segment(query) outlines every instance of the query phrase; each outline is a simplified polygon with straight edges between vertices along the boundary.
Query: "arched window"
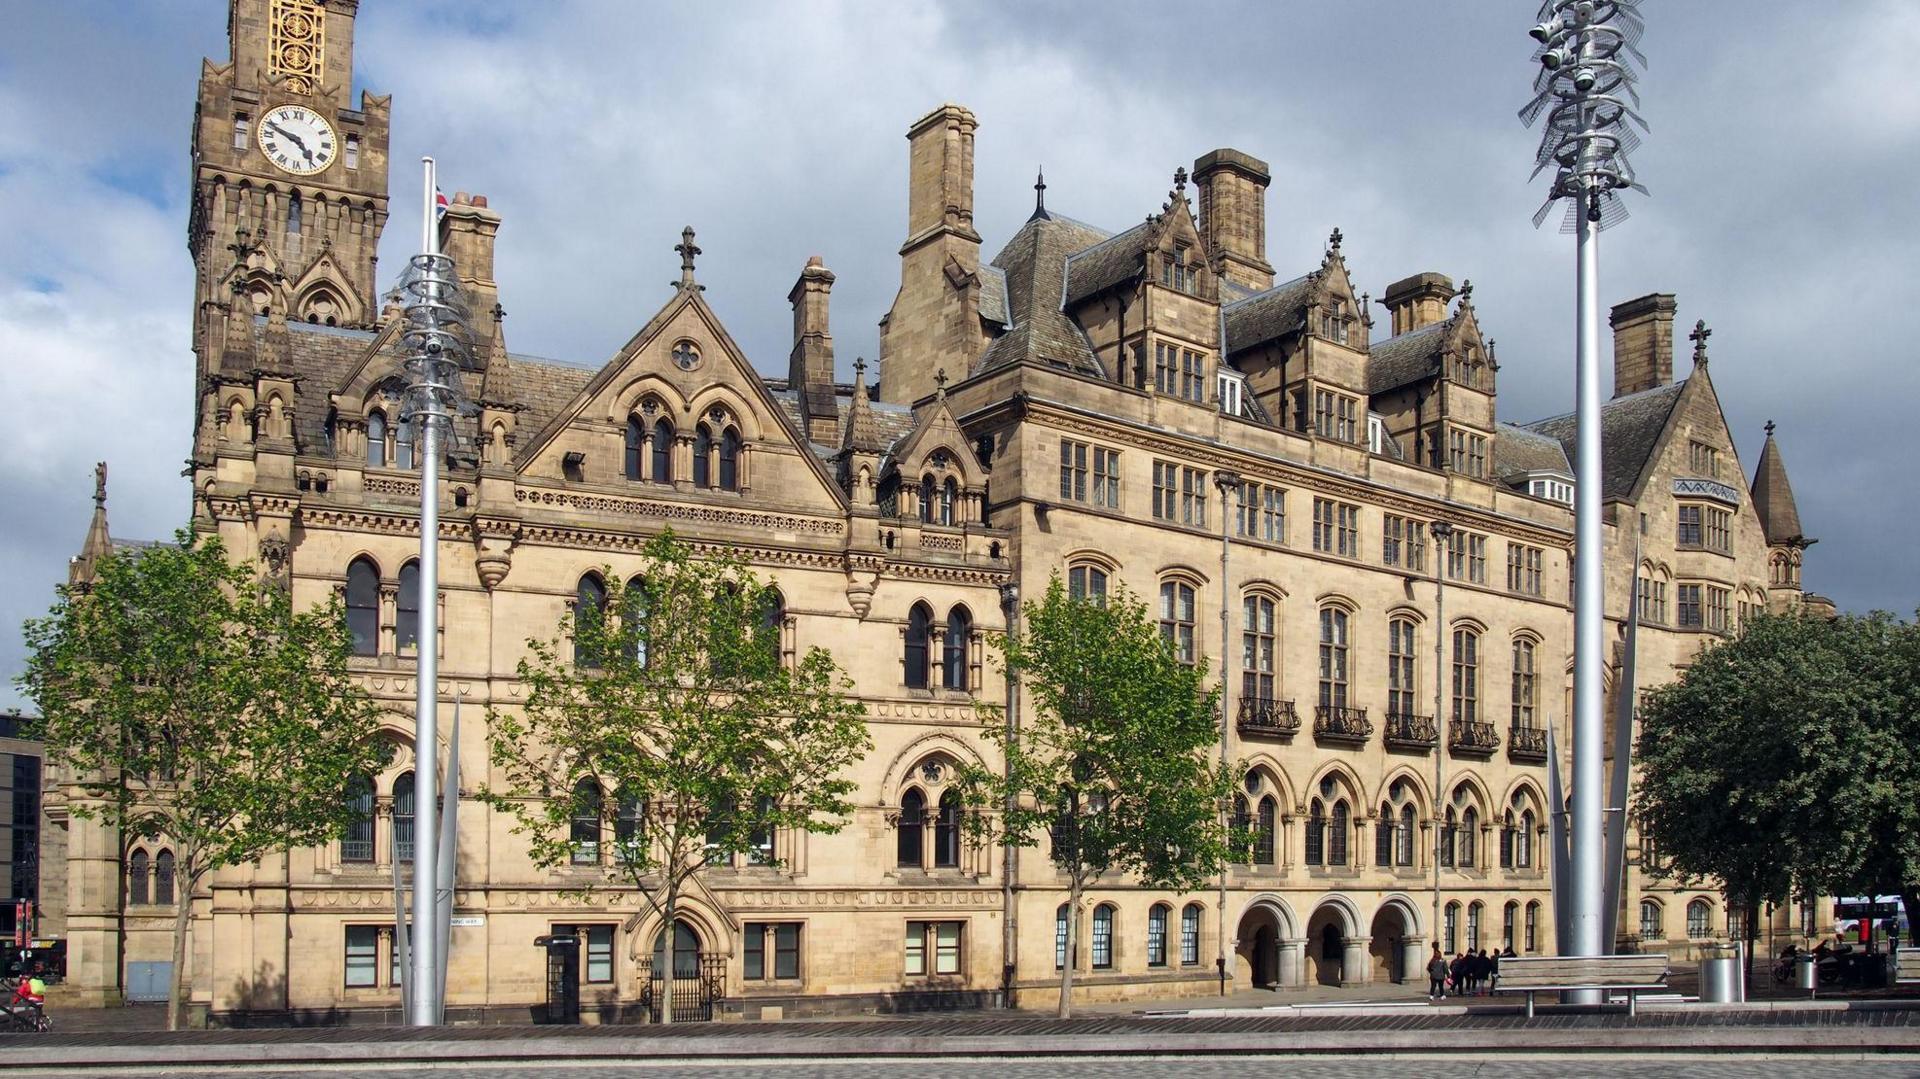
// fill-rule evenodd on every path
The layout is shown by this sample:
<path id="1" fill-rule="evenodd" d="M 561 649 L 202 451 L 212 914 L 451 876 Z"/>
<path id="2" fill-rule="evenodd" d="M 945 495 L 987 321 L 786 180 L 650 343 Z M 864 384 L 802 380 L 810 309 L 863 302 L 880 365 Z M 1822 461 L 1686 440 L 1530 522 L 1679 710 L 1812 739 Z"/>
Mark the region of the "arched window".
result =
<path id="1" fill-rule="evenodd" d="M 626 421 L 624 442 L 623 469 L 625 478 L 630 481 L 638 481 L 642 479 L 646 452 L 646 433 L 644 425 L 639 416 L 630 415 Z"/>
<path id="2" fill-rule="evenodd" d="M 1519 904 L 1514 901 L 1508 901 L 1503 908 L 1502 944 L 1506 948 L 1514 948 L 1516 943 L 1516 932 L 1518 925 Z"/>
<path id="3" fill-rule="evenodd" d="M 1416 820 L 1415 807 L 1409 802 L 1400 808 L 1400 824 L 1397 834 L 1396 864 L 1405 867 L 1414 865 L 1414 836 Z"/>
<path id="4" fill-rule="evenodd" d="M 154 902 L 159 905 L 172 906 L 175 902 L 176 892 L 175 883 L 175 857 L 169 849 L 162 849 L 154 860 Z"/>
<path id="5" fill-rule="evenodd" d="M 296 191 L 289 195 L 287 207 L 287 233 L 292 234 L 298 234 L 302 232 L 303 220 L 303 208 L 300 194 Z"/>
<path id="6" fill-rule="evenodd" d="M 649 666 L 648 635 L 649 604 L 645 578 L 637 576 L 628 581 L 623 591 L 621 616 L 624 630 L 631 631 L 624 635 L 629 656 L 639 667 Z"/>
<path id="7" fill-rule="evenodd" d="M 1515 865 L 1519 868 L 1533 868 L 1533 841 L 1536 825 L 1535 815 L 1530 807 L 1521 812 L 1519 829 L 1516 833 L 1515 852 Z"/>
<path id="8" fill-rule="evenodd" d="M 933 863 L 936 868 L 957 868 L 960 863 L 961 835 L 961 809 L 959 795 L 950 789 L 940 797 L 934 832 L 935 845 Z"/>
<path id="9" fill-rule="evenodd" d="M 739 460 L 742 443 L 740 435 L 736 429 L 730 426 L 724 430 L 719 442 L 718 484 L 721 489 L 729 491 L 736 491 L 740 490 L 739 477 Z"/>
<path id="10" fill-rule="evenodd" d="M 575 608 L 573 614 L 577 643 L 585 630 L 599 625 L 604 617 L 607 603 L 607 591 L 604 583 L 597 574 L 589 573 L 582 576 L 577 586 Z M 584 646 L 576 643 L 575 666 L 584 669 L 598 669 L 601 665 L 601 658 L 590 644 Z"/>
<path id="11" fill-rule="evenodd" d="M 903 795 L 896 838 L 896 862 L 899 867 L 921 868 L 923 864 L 925 813 L 925 795 L 917 788 L 911 788 Z"/>
<path id="12" fill-rule="evenodd" d="M 394 782 L 392 796 L 393 830 L 396 860 L 403 863 L 411 863 L 414 854 L 415 782 L 414 773 L 409 771 L 400 775 Z"/>
<path id="13" fill-rule="evenodd" d="M 1055 970 L 1065 969 L 1068 953 L 1068 906 L 1063 903 L 1056 908 L 1055 931 Z"/>
<path id="14" fill-rule="evenodd" d="M 919 488 L 919 510 L 920 520 L 924 523 L 932 523 L 935 519 L 935 482 L 930 473 L 922 476 Z"/>
<path id="15" fill-rule="evenodd" d="M 713 441 L 711 431 L 707 423 L 701 423 L 696 426 L 693 450 L 693 483 L 695 487 L 704 489 L 711 486 Z"/>
<path id="16" fill-rule="evenodd" d="M 1388 676 L 1388 714 L 1407 716 L 1418 714 L 1416 672 L 1416 625 L 1410 618 L 1394 618 L 1389 625 Z"/>
<path id="17" fill-rule="evenodd" d="M 1094 909 L 1092 919 L 1091 936 L 1092 968 L 1097 969 L 1111 969 L 1113 965 L 1113 925 L 1115 909 L 1111 904 L 1101 904 Z"/>
<path id="18" fill-rule="evenodd" d="M 1470 805 L 1463 810 L 1458 840 L 1459 844 L 1458 862 L 1459 868 L 1473 868 L 1475 864 L 1479 817 L 1475 807 Z"/>
<path id="19" fill-rule="evenodd" d="M 1537 928 L 1540 905 L 1539 901 L 1529 901 L 1525 909 L 1525 952 L 1531 954 L 1537 950 Z"/>
<path id="20" fill-rule="evenodd" d="M 958 524 L 957 507 L 959 502 L 958 487 L 956 480 L 949 476 L 941 486 L 939 508 L 939 524 L 947 526 Z"/>
<path id="21" fill-rule="evenodd" d="M 598 865 L 602 825 L 602 817 L 604 796 L 599 782 L 595 777 L 587 776 L 577 782 L 573 791 L 570 841 L 572 849 L 571 862 L 577 865 Z"/>
<path id="22" fill-rule="evenodd" d="M 1198 903 L 1190 903 L 1182 910 L 1181 927 L 1181 965 L 1193 965 L 1199 963 L 1200 940 L 1202 909 Z"/>
<path id="23" fill-rule="evenodd" d="M 1071 600 L 1091 600 L 1097 603 L 1104 603 L 1108 585 L 1108 572 L 1100 566 L 1082 563 L 1071 566 L 1068 572 L 1068 595 Z"/>
<path id="24" fill-rule="evenodd" d="M 623 787 L 616 796 L 616 811 L 614 827 L 615 853 L 624 862 L 636 861 L 642 852 L 645 840 L 644 823 L 644 807 L 638 794 Z"/>
<path id="25" fill-rule="evenodd" d="M 1445 943 L 1444 952 L 1451 954 L 1457 954 L 1459 950 L 1459 930 L 1460 904 L 1456 902 L 1451 902 L 1446 905 L 1444 913 L 1444 931 Z"/>
<path id="26" fill-rule="evenodd" d="M 358 557 L 348 566 L 345 597 L 347 623 L 352 639 L 352 650 L 355 655 L 370 656 L 377 654 L 379 630 L 379 589 L 378 572 L 370 560 Z"/>
<path id="27" fill-rule="evenodd" d="M 1481 947 L 1481 930 L 1484 908 L 1483 902 L 1475 901 L 1469 905 L 1467 913 L 1467 948 L 1472 951 L 1478 951 Z"/>
<path id="28" fill-rule="evenodd" d="M 764 636 L 765 646 L 777 659 L 784 659 L 787 612 L 783 595 L 778 588 L 770 586 L 764 590 L 761 630 Z"/>
<path id="29" fill-rule="evenodd" d="M 1376 824 L 1374 861 L 1377 866 L 1385 867 L 1393 865 L 1393 859 L 1395 847 L 1396 815 L 1392 805 L 1383 802 L 1380 807 L 1378 819 Z"/>
<path id="30" fill-rule="evenodd" d="M 685 920 L 677 920 L 675 926 L 671 974 L 674 980 L 692 979 L 700 976 L 700 957 L 701 949 L 699 936 Z M 652 971 L 664 971 L 666 967 L 666 933 L 664 927 L 655 939 L 652 958 Z"/>
<path id="31" fill-rule="evenodd" d="M 1351 834 L 1349 806 L 1343 798 L 1334 802 L 1328 837 L 1327 864 L 1333 866 L 1345 866 L 1349 864 L 1349 841 Z"/>
<path id="32" fill-rule="evenodd" d="M 1696 898 L 1687 904 L 1687 934 L 1690 939 L 1703 939 L 1711 936 L 1712 922 L 1712 906 L 1706 899 Z"/>
<path id="33" fill-rule="evenodd" d="M 1264 702 L 1276 700 L 1276 608 L 1272 597 L 1254 592 L 1243 599 L 1242 697 Z"/>
<path id="34" fill-rule="evenodd" d="M 1257 844 L 1257 837 L 1254 831 L 1252 814 L 1247 798 L 1243 795 L 1236 794 L 1234 798 L 1232 820 L 1232 828 L 1236 844 L 1244 842 L 1245 846 L 1240 853 L 1244 856 L 1240 860 L 1250 863 L 1254 856 L 1254 848 Z"/>
<path id="35" fill-rule="evenodd" d="M 367 461 L 368 466 L 377 468 L 385 467 L 387 450 L 387 421 L 383 412 L 376 410 L 369 414 L 366 421 Z"/>
<path id="36" fill-rule="evenodd" d="M 343 861 L 356 862 L 371 862 L 374 855 L 374 786 L 371 778 L 361 773 L 350 778 L 345 793 L 345 800 L 350 819 L 341 842 L 341 856 Z"/>
<path id="37" fill-rule="evenodd" d="M 1195 589 L 1183 580 L 1167 580 L 1160 585 L 1160 626 L 1163 638 L 1170 643 L 1177 661 L 1188 666 L 1194 665 L 1197 659 L 1195 631 Z"/>
<path id="38" fill-rule="evenodd" d="M 151 880 L 149 858 L 148 854 L 143 850 L 135 850 L 128 859 L 127 878 L 127 901 L 129 905 L 145 905 L 151 902 L 150 884 Z"/>
<path id="39" fill-rule="evenodd" d="M 1452 696 L 1452 719 L 1456 722 L 1472 722 L 1480 719 L 1478 691 L 1478 649 L 1479 633 L 1463 626 L 1453 633 Z"/>
<path id="40" fill-rule="evenodd" d="M 663 416 L 654 422 L 650 444 L 649 480 L 657 484 L 669 485 L 673 482 L 672 469 L 672 451 L 675 435 L 673 424 Z"/>
<path id="41" fill-rule="evenodd" d="M 1319 866 L 1325 864 L 1326 821 L 1324 804 L 1320 799 L 1316 798 L 1311 801 L 1305 828 L 1304 847 L 1304 862 L 1310 866 Z"/>
<path id="42" fill-rule="evenodd" d="M 1515 820 L 1513 812 L 1509 809 L 1503 816 L 1499 836 L 1499 864 L 1502 869 L 1514 868 L 1515 846 Z"/>
<path id="43" fill-rule="evenodd" d="M 1537 682 L 1535 664 L 1535 643 L 1529 638 L 1514 638 L 1512 653 L 1512 725 L 1516 728 L 1531 728 L 1536 726 L 1537 700 Z"/>
<path id="44" fill-rule="evenodd" d="M 1319 703 L 1322 708 L 1345 709 L 1348 699 L 1348 638 L 1349 616 L 1345 610 L 1328 606 L 1320 611 L 1319 680 Z"/>
<path id="45" fill-rule="evenodd" d="M 396 645 L 398 649 L 417 648 L 419 644 L 421 603 L 420 588 L 420 570 L 417 562 L 409 561 L 401 566 L 398 577 L 399 586 L 396 604 Z"/>
<path id="46" fill-rule="evenodd" d="M 1258 810 L 1258 827 L 1255 838 L 1254 853 L 1254 863 L 1261 865 L 1274 865 L 1276 860 L 1277 832 L 1277 801 L 1271 794 L 1260 799 Z"/>
<path id="47" fill-rule="evenodd" d="M 1452 868 L 1455 864 L 1455 854 L 1456 838 L 1458 830 L 1454 807 L 1448 806 L 1445 811 L 1438 847 L 1438 851 L 1441 867 Z"/>
<path id="48" fill-rule="evenodd" d="M 943 649 L 944 684 L 947 689 L 965 690 L 969 688 L 969 666 L 968 657 L 972 627 L 970 614 L 964 606 L 957 605 L 949 612 Z"/>
<path id="49" fill-rule="evenodd" d="M 414 448 L 414 424 L 403 414 L 394 425 L 394 466 L 399 469 L 410 470 L 416 467 Z"/>
<path id="50" fill-rule="evenodd" d="M 1167 943 L 1168 921 L 1171 908 L 1165 904 L 1155 904 L 1149 911 L 1147 930 L 1147 966 L 1152 967 L 1163 967 L 1167 965 Z"/>
<path id="51" fill-rule="evenodd" d="M 1660 903 L 1652 899 L 1643 899 L 1639 906 L 1639 934 L 1643 941 L 1658 941 L 1665 939 L 1663 911 Z"/>
<path id="52" fill-rule="evenodd" d="M 776 805 L 771 796 L 761 795 L 755 801 L 755 824 L 749 838 L 749 850 L 748 855 L 750 863 L 758 865 L 771 865 L 775 859 L 775 841 L 774 826 L 768 820 Z"/>
<path id="53" fill-rule="evenodd" d="M 932 610 L 923 603 L 916 603 L 910 610 L 905 634 L 903 651 L 904 683 L 909 688 L 927 688 L 929 679 L 930 638 L 932 618 Z"/>

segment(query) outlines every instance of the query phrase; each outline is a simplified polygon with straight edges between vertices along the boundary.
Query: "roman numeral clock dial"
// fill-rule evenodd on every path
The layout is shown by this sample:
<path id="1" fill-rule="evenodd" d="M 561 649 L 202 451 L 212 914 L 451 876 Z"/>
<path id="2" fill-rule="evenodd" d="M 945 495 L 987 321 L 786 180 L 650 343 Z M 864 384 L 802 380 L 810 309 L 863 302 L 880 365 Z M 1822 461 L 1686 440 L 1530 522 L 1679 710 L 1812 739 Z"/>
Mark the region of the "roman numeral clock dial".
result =
<path id="1" fill-rule="evenodd" d="M 331 125 L 317 112 L 300 105 L 281 105 L 267 112 L 259 122 L 257 143 L 267 160 L 282 171 L 301 176 L 317 174 L 329 166 L 336 155 L 338 141 Z"/>

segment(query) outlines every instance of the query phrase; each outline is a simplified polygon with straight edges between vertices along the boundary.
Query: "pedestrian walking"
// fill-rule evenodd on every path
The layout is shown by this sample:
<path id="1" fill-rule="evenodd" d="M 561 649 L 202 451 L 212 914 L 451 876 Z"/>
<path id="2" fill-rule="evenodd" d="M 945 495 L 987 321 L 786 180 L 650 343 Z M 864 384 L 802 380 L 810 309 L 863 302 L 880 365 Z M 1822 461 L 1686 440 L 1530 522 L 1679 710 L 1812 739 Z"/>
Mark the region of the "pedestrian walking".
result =
<path id="1" fill-rule="evenodd" d="M 1437 942 L 1433 947 L 1427 970 L 1429 977 L 1429 999 L 1444 999 L 1449 972 L 1449 966 Z"/>

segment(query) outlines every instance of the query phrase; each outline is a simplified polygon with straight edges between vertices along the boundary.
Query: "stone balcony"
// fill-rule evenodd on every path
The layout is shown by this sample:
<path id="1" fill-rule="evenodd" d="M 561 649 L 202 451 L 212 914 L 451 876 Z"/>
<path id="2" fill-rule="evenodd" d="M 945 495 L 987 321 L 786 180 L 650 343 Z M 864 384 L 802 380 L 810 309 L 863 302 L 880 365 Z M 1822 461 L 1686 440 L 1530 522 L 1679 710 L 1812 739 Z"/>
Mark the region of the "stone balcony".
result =
<path id="1" fill-rule="evenodd" d="M 1547 758 L 1547 729 L 1516 724 L 1510 727 L 1507 745 L 1509 758 L 1515 762 L 1544 763 Z"/>
<path id="2" fill-rule="evenodd" d="M 1371 737 L 1374 728 L 1366 716 L 1366 709 L 1340 706 L 1321 705 L 1316 708 L 1314 731 L 1317 742 L 1349 746 L 1363 746 Z"/>
<path id="3" fill-rule="evenodd" d="M 1423 752 L 1432 750 L 1438 743 L 1438 730 L 1434 718 L 1422 715 L 1389 713 L 1386 717 L 1384 738 L 1387 748 Z"/>
<path id="4" fill-rule="evenodd" d="M 1243 696 L 1239 700 L 1236 729 L 1244 737 L 1273 738 L 1289 740 L 1299 731 L 1300 723 L 1293 701 Z"/>
<path id="5" fill-rule="evenodd" d="M 1448 746 L 1451 753 L 1456 756 L 1489 757 L 1499 748 L 1500 739 L 1493 725 L 1487 722 L 1455 719 L 1450 722 Z"/>

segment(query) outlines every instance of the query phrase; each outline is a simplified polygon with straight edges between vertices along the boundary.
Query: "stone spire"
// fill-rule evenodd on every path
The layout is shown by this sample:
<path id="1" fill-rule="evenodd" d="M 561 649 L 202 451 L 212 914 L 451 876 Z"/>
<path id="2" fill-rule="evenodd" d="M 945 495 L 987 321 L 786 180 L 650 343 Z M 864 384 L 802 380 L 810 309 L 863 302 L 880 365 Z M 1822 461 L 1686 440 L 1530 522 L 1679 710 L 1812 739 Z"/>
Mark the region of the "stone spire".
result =
<path id="1" fill-rule="evenodd" d="M 857 358 L 855 364 L 856 378 L 851 397 L 841 449 L 866 453 L 879 453 L 885 449 L 870 404 L 865 373 L 867 365 L 864 358 Z"/>
<path id="2" fill-rule="evenodd" d="M 1750 490 L 1755 510 L 1762 524 L 1769 545 L 1807 546 L 1811 541 L 1804 536 L 1784 461 L 1774 437 L 1775 426 L 1770 420 L 1766 426 L 1766 439 Z"/>
<path id="3" fill-rule="evenodd" d="M 674 251 L 681 256 L 681 275 L 676 287 L 681 290 L 698 290 L 704 288 L 695 282 L 695 259 L 704 252 L 694 243 L 695 233 L 692 225 L 684 227 L 681 236 L 681 243 L 674 246 Z"/>
<path id="4" fill-rule="evenodd" d="M 94 512 L 81 551 L 69 564 L 69 585 L 84 587 L 91 582 L 96 567 L 112 550 L 106 507 L 107 463 L 99 462 L 95 467 Z"/>

